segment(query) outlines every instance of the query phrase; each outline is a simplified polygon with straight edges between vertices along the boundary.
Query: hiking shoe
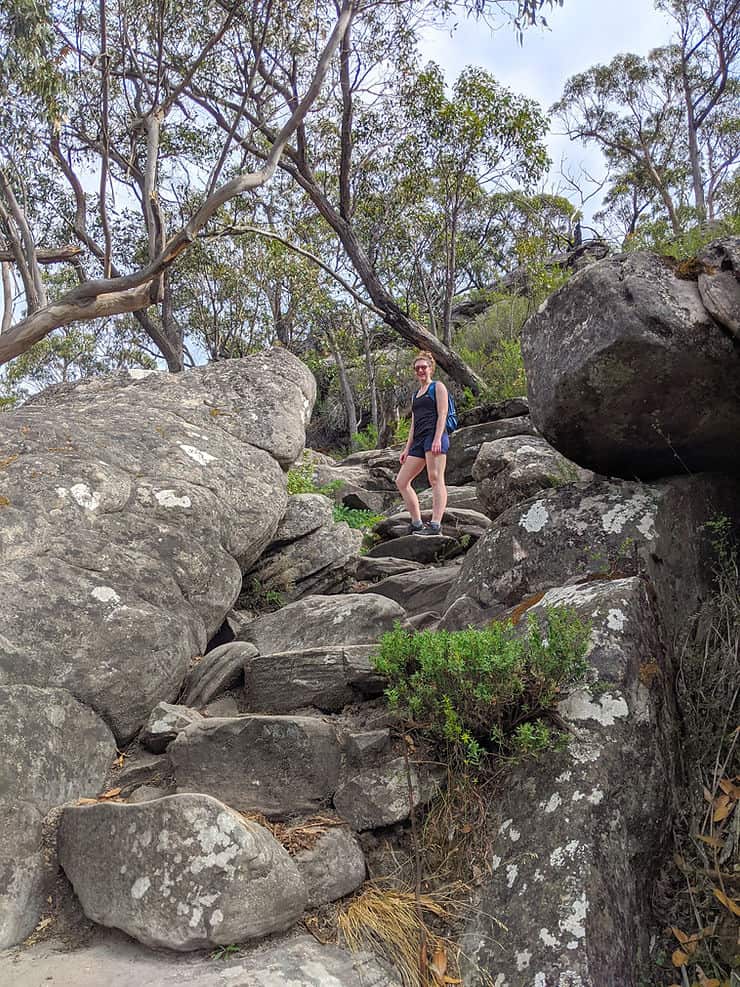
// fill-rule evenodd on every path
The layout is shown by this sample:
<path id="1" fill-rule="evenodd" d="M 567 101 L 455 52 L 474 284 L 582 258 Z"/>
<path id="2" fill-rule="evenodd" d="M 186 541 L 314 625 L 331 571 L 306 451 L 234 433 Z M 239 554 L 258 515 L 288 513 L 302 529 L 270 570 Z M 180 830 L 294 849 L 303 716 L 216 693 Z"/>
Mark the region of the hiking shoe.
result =
<path id="1" fill-rule="evenodd" d="M 438 535 L 442 534 L 441 523 L 429 522 L 418 533 L 425 535 Z"/>
<path id="2" fill-rule="evenodd" d="M 424 529 L 424 522 L 420 520 L 417 522 L 411 522 L 408 527 L 407 532 L 409 534 L 415 534 L 422 533 Z"/>

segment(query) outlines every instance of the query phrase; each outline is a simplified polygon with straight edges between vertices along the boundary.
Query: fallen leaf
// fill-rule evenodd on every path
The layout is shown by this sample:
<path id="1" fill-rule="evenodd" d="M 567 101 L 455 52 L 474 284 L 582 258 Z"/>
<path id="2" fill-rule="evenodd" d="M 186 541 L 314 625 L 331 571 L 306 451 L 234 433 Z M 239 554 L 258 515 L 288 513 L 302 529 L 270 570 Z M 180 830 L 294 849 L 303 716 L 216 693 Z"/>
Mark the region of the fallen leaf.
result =
<path id="1" fill-rule="evenodd" d="M 740 916 L 740 904 L 737 900 L 729 898 L 724 892 L 717 888 L 714 888 L 714 895 L 717 899 L 722 904 L 736 916 Z"/>
<path id="2" fill-rule="evenodd" d="M 690 936 L 677 927 L 671 927 L 671 931 L 680 944 L 685 944 L 690 941 Z"/>
<path id="3" fill-rule="evenodd" d="M 99 797 L 100 800 L 105 800 L 114 798 L 120 794 L 122 790 L 120 786 L 115 788 L 112 788 L 101 794 Z"/>
<path id="4" fill-rule="evenodd" d="M 690 958 L 690 954 L 680 949 L 676 949 L 673 953 L 671 959 L 674 967 L 679 968 L 685 966 Z"/>
<path id="5" fill-rule="evenodd" d="M 718 803 L 712 816 L 714 822 L 718 822 L 728 817 L 733 810 L 735 803 L 730 800 L 727 796 L 723 796 L 716 801 Z"/>
<path id="6" fill-rule="evenodd" d="M 725 845 L 723 840 L 716 837 L 706 836 L 702 835 L 698 835 L 697 839 L 698 839 L 707 845 L 713 848 L 719 849 L 723 849 Z"/>
<path id="7" fill-rule="evenodd" d="M 729 796 L 736 801 L 740 800 L 740 786 L 733 783 L 733 781 L 727 778 L 722 778 L 719 783 L 719 786 L 725 794 Z"/>
<path id="8" fill-rule="evenodd" d="M 436 984 L 444 984 L 447 967 L 447 955 L 444 947 L 438 946 L 435 950 L 429 968 Z"/>

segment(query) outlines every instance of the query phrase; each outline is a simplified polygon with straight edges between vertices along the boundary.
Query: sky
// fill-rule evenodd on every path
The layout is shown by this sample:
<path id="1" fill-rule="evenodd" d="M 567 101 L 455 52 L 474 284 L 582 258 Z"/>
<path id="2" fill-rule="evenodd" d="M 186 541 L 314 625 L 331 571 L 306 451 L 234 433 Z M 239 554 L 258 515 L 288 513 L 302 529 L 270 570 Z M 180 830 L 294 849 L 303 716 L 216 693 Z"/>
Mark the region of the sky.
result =
<path id="1" fill-rule="evenodd" d="M 475 64 L 487 68 L 504 86 L 537 100 L 546 111 L 560 96 L 569 77 L 594 65 L 607 63 L 619 53 L 631 52 L 643 55 L 669 41 L 672 21 L 665 15 L 655 10 L 652 0 L 564 0 L 563 6 L 544 11 L 550 29 L 530 29 L 525 32 L 523 45 L 519 45 L 511 26 L 504 26 L 494 32 L 474 21 L 461 22 L 455 34 L 430 29 L 422 48 L 425 57 L 443 65 L 449 82 L 454 80 L 465 65 Z M 559 184 L 558 172 L 563 158 L 569 171 L 577 175 L 582 164 L 591 174 L 603 175 L 602 157 L 596 148 L 586 148 L 550 131 L 548 145 L 553 164 L 549 184 Z M 586 209 L 587 216 L 600 205 L 597 198 Z"/>

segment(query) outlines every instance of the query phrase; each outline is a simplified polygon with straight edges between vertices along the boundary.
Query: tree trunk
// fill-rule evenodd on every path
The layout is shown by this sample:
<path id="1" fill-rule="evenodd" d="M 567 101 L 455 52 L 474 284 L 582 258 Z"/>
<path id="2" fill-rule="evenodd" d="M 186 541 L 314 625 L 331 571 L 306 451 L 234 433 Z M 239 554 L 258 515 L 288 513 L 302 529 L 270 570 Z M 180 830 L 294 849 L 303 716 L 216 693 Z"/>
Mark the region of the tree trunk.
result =
<path id="1" fill-rule="evenodd" d="M 354 449 L 358 428 L 358 423 L 353 393 L 340 350 L 333 332 L 327 325 L 323 328 L 337 367 L 340 383 L 340 388 L 347 417 L 347 427 L 350 447 Z"/>
<path id="2" fill-rule="evenodd" d="M 697 130 L 692 96 L 685 57 L 682 57 L 681 69 L 685 103 L 686 105 L 689 146 L 689 159 L 691 170 L 696 211 L 699 222 L 704 223 L 706 219 L 706 206 L 701 166 L 701 159 L 698 145 Z"/>

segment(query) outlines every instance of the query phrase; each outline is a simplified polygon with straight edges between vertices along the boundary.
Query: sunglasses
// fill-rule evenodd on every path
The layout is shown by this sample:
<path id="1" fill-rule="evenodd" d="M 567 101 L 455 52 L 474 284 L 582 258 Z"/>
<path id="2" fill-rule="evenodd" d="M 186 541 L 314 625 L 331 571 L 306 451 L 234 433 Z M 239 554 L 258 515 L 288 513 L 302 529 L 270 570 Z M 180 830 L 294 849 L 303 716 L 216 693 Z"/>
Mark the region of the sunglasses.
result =
<path id="1" fill-rule="evenodd" d="M 417 373 L 421 373 L 429 370 L 430 368 L 428 366 L 422 365 L 418 367 L 414 367 L 414 372 Z"/>

